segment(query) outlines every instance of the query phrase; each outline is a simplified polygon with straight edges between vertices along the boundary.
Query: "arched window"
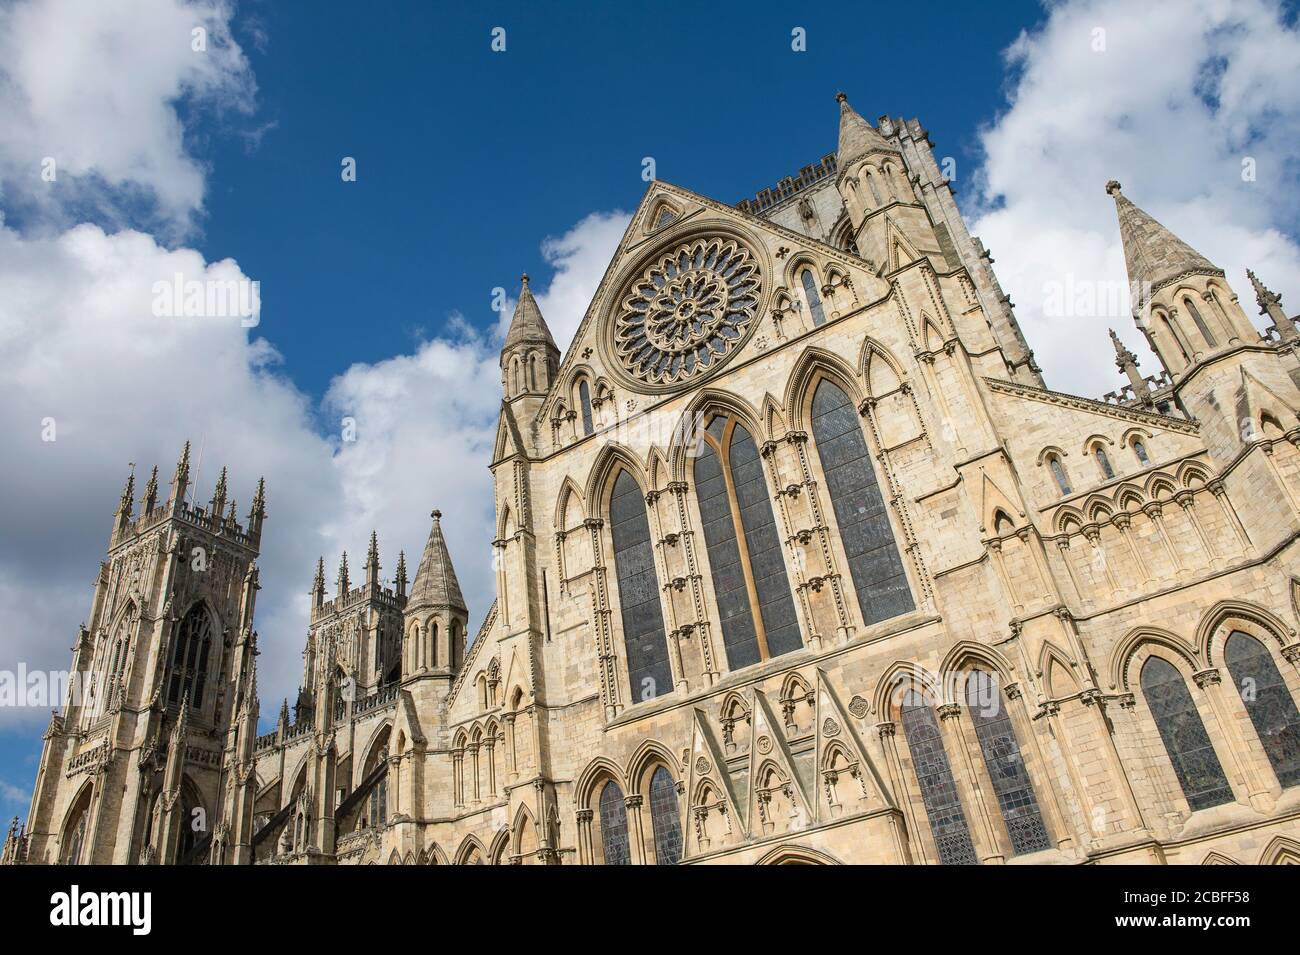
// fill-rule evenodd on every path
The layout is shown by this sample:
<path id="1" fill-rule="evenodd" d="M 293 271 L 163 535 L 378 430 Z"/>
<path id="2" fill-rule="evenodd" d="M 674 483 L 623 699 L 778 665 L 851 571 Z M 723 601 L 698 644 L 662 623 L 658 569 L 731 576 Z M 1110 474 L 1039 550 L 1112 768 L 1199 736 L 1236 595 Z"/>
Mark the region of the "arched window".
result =
<path id="1" fill-rule="evenodd" d="M 371 828 L 379 828 L 386 825 L 387 795 L 387 778 L 386 773 L 372 788 L 368 797 L 366 816 L 366 821 Z"/>
<path id="2" fill-rule="evenodd" d="M 1094 454 L 1104 479 L 1109 480 L 1115 478 L 1115 473 L 1105 450 L 1101 445 L 1097 445 L 1094 450 Z"/>
<path id="3" fill-rule="evenodd" d="M 1161 315 L 1161 319 L 1169 336 L 1173 341 L 1177 347 L 1184 363 L 1190 363 L 1190 357 L 1182 339 L 1169 317 Z"/>
<path id="4" fill-rule="evenodd" d="M 593 432 L 593 421 L 590 388 L 586 379 L 582 379 L 579 384 L 579 399 L 584 436 L 590 436 Z"/>
<path id="5" fill-rule="evenodd" d="M 614 484 L 609 506 L 610 522 L 628 671 L 633 701 L 640 702 L 672 691 L 672 679 L 645 502 L 639 487 L 627 470 L 621 470 Z"/>
<path id="6" fill-rule="evenodd" d="M 825 323 L 825 315 L 814 277 L 811 269 L 806 268 L 801 271 L 801 280 L 806 299 L 808 303 L 814 326 L 819 326 Z"/>
<path id="7" fill-rule="evenodd" d="M 185 616 L 176 634 L 167 702 L 172 705 L 179 704 L 188 693 L 191 707 L 201 708 L 206 681 L 212 630 L 211 619 L 202 604 L 196 604 Z"/>
<path id="8" fill-rule="evenodd" d="M 762 465 L 758 451 L 748 431 L 733 419 L 718 414 L 708 423 L 694 465 L 695 483 L 728 664 L 734 670 L 800 648 L 802 643 Z"/>
<path id="9" fill-rule="evenodd" d="M 1048 458 L 1048 465 L 1051 472 L 1060 492 L 1063 496 L 1067 496 L 1072 492 L 1062 464 L 1057 456 L 1053 455 Z"/>
<path id="10" fill-rule="evenodd" d="M 66 865 L 76 865 L 82 862 L 81 858 L 86 839 L 90 807 L 93 791 L 91 786 L 87 786 L 77 801 L 65 825 L 59 863 Z"/>
<path id="11" fill-rule="evenodd" d="M 676 787 L 669 773 L 663 766 L 659 766 L 652 775 L 649 794 L 654 837 L 656 864 L 661 865 L 677 864 L 681 858 L 682 839 Z"/>
<path id="12" fill-rule="evenodd" d="M 812 431 L 864 622 L 869 625 L 911 610 L 915 607 L 855 408 L 843 390 L 827 379 L 818 384 L 812 401 Z"/>
<path id="13" fill-rule="evenodd" d="M 1150 461 L 1148 453 L 1143 442 L 1140 440 L 1135 439 L 1132 445 L 1134 453 L 1141 466 L 1145 467 L 1150 465 Z"/>
<path id="14" fill-rule="evenodd" d="M 599 802 L 600 826 L 603 854 L 603 864 L 608 865 L 627 865 L 631 863 L 626 808 L 622 792 L 614 782 L 608 782 L 602 790 Z"/>
<path id="15" fill-rule="evenodd" d="M 1050 848 L 1051 842 L 1042 819 L 1040 811 L 997 680 L 992 674 L 978 670 L 971 673 L 966 683 L 967 707 L 998 802 L 1014 854 L 1034 852 Z"/>
<path id="16" fill-rule="evenodd" d="M 901 708 L 901 722 L 941 864 L 977 864 L 977 859 L 935 716 L 922 695 L 914 690 L 908 690 Z"/>
<path id="17" fill-rule="evenodd" d="M 1233 795 L 1193 700 L 1179 671 L 1169 661 L 1153 656 L 1142 667 L 1140 684 L 1181 787 L 1190 807 L 1195 811 L 1232 801 Z"/>
<path id="18" fill-rule="evenodd" d="M 1212 348 L 1217 347 L 1217 342 L 1209 327 L 1203 318 L 1197 307 L 1190 298 L 1184 298 L 1184 303 L 1191 315 L 1194 322 L 1207 345 Z"/>
<path id="19" fill-rule="evenodd" d="M 1241 631 L 1232 631 L 1225 645 L 1224 658 L 1230 673 L 1280 784 L 1285 787 L 1300 783 L 1300 713 L 1271 655 L 1262 643 Z"/>

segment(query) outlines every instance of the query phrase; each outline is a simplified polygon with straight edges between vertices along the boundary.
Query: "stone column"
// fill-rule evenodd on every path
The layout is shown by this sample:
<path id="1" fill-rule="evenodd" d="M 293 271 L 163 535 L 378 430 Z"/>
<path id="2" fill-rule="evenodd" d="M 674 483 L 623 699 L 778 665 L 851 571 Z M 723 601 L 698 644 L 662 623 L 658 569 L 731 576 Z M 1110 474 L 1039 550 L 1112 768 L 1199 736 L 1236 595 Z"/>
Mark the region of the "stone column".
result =
<path id="1" fill-rule="evenodd" d="M 625 797 L 625 803 L 628 820 L 628 831 L 631 850 L 631 862 L 636 865 L 643 865 L 647 864 L 645 849 L 642 808 L 643 798 L 641 794 L 632 794 Z"/>

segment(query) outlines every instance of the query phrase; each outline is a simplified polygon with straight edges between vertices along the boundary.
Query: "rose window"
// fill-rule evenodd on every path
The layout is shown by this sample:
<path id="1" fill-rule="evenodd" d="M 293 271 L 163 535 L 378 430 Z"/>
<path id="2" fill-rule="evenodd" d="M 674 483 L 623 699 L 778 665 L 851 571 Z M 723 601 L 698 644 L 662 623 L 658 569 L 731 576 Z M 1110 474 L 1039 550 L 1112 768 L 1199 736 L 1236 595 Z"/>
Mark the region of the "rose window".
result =
<path id="1" fill-rule="evenodd" d="M 679 382 L 718 366 L 739 346 L 757 316 L 762 284 L 753 253 L 733 238 L 713 237 L 688 241 L 657 259 L 632 285 L 624 295 L 613 325 L 613 348 L 624 370 L 639 380 L 656 386 Z"/>

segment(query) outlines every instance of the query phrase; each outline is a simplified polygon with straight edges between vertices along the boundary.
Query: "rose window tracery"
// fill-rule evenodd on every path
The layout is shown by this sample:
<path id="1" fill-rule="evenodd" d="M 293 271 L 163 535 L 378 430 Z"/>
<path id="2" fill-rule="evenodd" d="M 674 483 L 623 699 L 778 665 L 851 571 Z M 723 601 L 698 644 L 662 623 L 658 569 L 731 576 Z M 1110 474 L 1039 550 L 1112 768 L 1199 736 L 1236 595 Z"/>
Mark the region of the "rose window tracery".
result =
<path id="1" fill-rule="evenodd" d="M 674 384 L 716 367 L 736 350 L 757 318 L 762 286 L 755 255 L 735 238 L 715 236 L 685 241 L 653 262 L 624 294 L 613 324 L 613 349 L 623 369 L 635 378 L 652 385 Z"/>

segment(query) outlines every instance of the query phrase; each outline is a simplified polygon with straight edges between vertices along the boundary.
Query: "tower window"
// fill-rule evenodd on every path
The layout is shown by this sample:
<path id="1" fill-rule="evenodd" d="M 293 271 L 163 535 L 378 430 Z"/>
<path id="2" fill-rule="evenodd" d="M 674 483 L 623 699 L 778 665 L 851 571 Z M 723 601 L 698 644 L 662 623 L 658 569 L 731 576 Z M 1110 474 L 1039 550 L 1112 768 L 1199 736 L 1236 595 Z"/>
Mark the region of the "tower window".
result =
<path id="1" fill-rule="evenodd" d="M 201 604 L 196 604 L 185 616 L 177 633 L 171 668 L 168 696 L 168 704 L 173 705 L 179 704 L 185 695 L 189 695 L 191 708 L 201 708 L 206 681 L 212 629 L 211 618 Z"/>
<path id="2" fill-rule="evenodd" d="M 1149 456 L 1143 442 L 1139 440 L 1135 440 L 1132 446 L 1136 457 L 1141 465 L 1145 467 L 1150 465 L 1150 461 Z"/>
<path id="3" fill-rule="evenodd" d="M 1054 479 L 1062 496 L 1067 496 L 1072 492 L 1064 468 L 1060 461 L 1056 456 L 1048 457 L 1048 465 Z"/>
<path id="4" fill-rule="evenodd" d="M 1185 298 L 1184 303 L 1188 309 L 1192 317 L 1194 322 L 1207 345 L 1212 348 L 1217 347 L 1217 342 L 1213 334 L 1196 306 L 1190 298 Z"/>
<path id="5" fill-rule="evenodd" d="M 826 320 L 822 304 L 811 269 L 803 269 L 801 275 L 801 279 L 804 291 L 810 310 L 814 326 L 821 326 Z"/>
<path id="6" fill-rule="evenodd" d="M 1115 478 L 1115 473 L 1104 448 L 1099 445 L 1094 449 L 1094 454 L 1104 479 L 1109 480 Z"/>

